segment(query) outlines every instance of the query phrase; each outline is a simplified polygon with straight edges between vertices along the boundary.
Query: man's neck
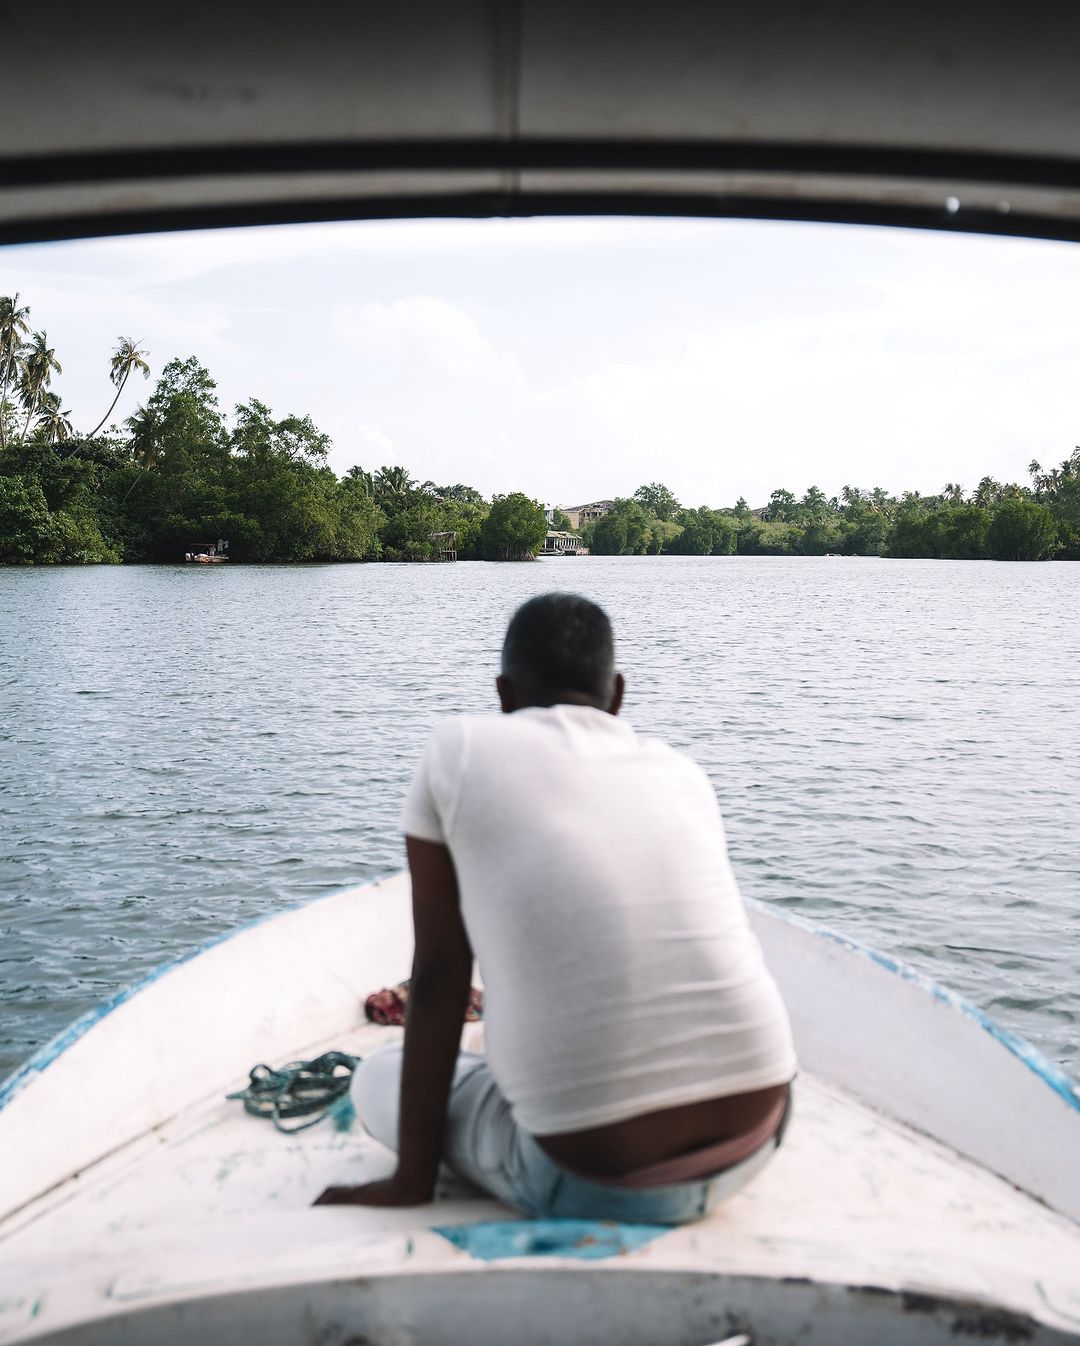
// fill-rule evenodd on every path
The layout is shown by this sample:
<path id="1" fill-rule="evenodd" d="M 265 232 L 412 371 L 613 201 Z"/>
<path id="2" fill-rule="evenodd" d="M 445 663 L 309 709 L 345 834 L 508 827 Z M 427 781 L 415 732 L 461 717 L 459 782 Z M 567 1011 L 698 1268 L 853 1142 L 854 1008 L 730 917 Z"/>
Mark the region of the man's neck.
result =
<path id="1" fill-rule="evenodd" d="M 605 709 L 593 698 L 586 694 L 573 691 L 553 693 L 550 699 L 546 698 L 532 700 L 525 704 L 515 707 L 515 709 L 538 708 L 551 708 L 558 705 L 566 705 L 581 706 L 599 710 Z"/>

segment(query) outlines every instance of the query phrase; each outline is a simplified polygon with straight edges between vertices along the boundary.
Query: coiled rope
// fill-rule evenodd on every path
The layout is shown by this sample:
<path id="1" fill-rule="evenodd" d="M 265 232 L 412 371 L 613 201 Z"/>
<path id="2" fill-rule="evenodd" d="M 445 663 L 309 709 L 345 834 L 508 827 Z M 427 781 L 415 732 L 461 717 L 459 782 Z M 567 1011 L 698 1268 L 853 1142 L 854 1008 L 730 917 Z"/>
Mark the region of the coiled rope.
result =
<path id="1" fill-rule="evenodd" d="M 244 1089 L 227 1095 L 228 1099 L 242 1101 L 247 1112 L 255 1116 L 269 1118 L 281 1133 L 292 1134 L 315 1126 L 327 1116 L 338 1102 L 348 1095 L 352 1073 L 360 1059 L 339 1051 L 330 1051 L 309 1061 L 294 1061 L 276 1069 L 260 1063 L 249 1071 L 249 1084 Z M 306 1119 L 294 1124 L 284 1124 L 297 1117 Z"/>

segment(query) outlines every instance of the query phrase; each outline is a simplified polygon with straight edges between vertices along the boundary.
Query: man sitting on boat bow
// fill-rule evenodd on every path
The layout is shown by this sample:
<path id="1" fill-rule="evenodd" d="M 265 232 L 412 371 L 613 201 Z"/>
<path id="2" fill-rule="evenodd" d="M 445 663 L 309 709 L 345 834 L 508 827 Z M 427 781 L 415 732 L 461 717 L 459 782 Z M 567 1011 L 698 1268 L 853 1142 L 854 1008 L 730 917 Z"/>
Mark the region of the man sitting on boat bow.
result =
<path id="1" fill-rule="evenodd" d="M 748 1182 L 779 1147 L 796 1065 L 787 1014 L 751 930 L 731 871 L 719 808 L 705 773 L 689 759 L 617 718 L 624 692 L 608 618 L 597 605 L 574 595 L 548 594 L 525 603 L 509 623 L 496 684 L 503 716 L 465 715 L 445 720 L 433 732 L 405 804 L 403 822 L 412 881 L 415 945 L 404 1045 L 376 1052 L 358 1067 L 351 1091 L 366 1130 L 399 1153 L 394 1176 L 365 1186 L 328 1188 L 316 1204 L 416 1205 L 432 1200 L 440 1160 L 503 1202 L 534 1215 L 678 1224 L 693 1219 Z M 486 1054 L 458 1050 L 475 952 L 485 984 Z"/>

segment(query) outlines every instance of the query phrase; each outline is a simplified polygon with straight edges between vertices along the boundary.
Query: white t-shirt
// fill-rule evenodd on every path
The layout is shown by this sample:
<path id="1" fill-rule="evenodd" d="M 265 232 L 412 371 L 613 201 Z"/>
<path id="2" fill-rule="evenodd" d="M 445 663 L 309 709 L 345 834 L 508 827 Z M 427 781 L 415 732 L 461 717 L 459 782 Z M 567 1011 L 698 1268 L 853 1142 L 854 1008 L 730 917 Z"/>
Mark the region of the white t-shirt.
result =
<path id="1" fill-rule="evenodd" d="M 586 1129 L 666 1108 L 786 1083 L 797 1068 L 787 1014 L 748 922 L 728 859 L 722 820 L 712 787 L 701 768 L 660 741 L 637 734 L 626 721 L 589 707 L 560 705 L 501 714 L 460 716 L 439 723 L 431 737 L 405 803 L 402 821 L 405 834 L 449 846 L 457 873 L 465 925 L 485 984 L 486 1047 L 491 1071 L 523 1127 L 536 1136 Z"/>

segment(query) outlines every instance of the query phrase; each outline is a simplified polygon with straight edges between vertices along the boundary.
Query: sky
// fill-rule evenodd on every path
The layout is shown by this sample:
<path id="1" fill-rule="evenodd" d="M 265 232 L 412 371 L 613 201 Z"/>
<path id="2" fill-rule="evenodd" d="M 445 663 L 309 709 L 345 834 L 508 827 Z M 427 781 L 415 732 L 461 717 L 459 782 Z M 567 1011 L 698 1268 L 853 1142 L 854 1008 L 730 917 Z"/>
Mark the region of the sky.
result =
<path id="1" fill-rule="evenodd" d="M 107 364 L 119 336 L 135 337 L 150 353 L 151 380 L 130 382 L 112 419 L 129 416 L 170 357 L 196 355 L 215 377 L 224 409 L 256 396 L 279 414 L 307 414 L 332 437 L 331 467 L 404 465 L 417 480 L 474 485 L 486 495 L 519 489 L 547 504 L 570 505 L 628 494 L 644 482 L 663 481 L 688 505 L 764 504 L 778 486 L 801 494 L 813 483 L 832 496 L 846 484 L 931 493 L 954 481 L 971 490 L 983 475 L 1026 482 L 1029 460 L 1058 464 L 1080 438 L 1080 249 L 1068 244 L 813 224 L 691 220 L 542 219 L 355 223 L 257 228 L 12 247 L 0 253 L 0 294 L 18 291 L 65 367 L 57 385 L 78 429 L 92 429 L 112 400 Z"/>

